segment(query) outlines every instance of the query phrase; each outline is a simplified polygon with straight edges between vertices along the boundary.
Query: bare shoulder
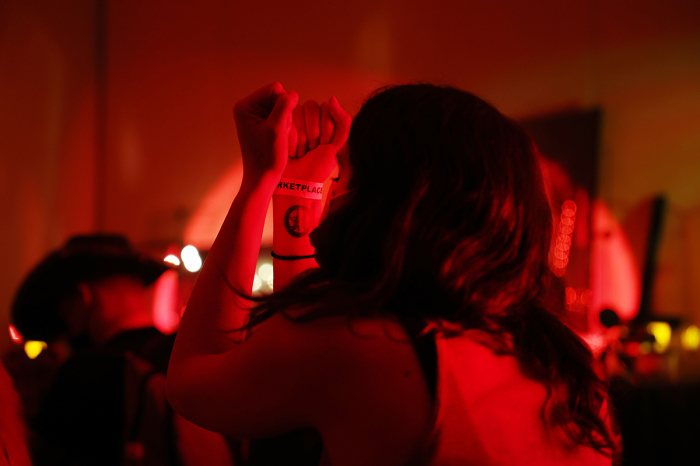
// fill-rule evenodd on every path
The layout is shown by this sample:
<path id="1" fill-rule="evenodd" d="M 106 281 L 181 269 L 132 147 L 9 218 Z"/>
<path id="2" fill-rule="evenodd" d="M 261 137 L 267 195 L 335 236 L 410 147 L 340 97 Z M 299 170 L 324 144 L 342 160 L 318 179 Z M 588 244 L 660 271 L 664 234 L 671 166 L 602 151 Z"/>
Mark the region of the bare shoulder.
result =
<path id="1" fill-rule="evenodd" d="M 337 464 L 401 464 L 423 437 L 431 413 L 431 401 L 423 374 L 407 335 L 399 323 L 392 319 L 349 319 L 345 317 L 330 317 L 307 322 L 296 322 L 282 315 L 275 315 L 257 327 L 245 342 L 224 353 L 191 358 L 186 369 L 189 376 L 181 381 L 178 411 L 189 420 L 205 428 L 236 437 L 250 438 L 271 436 L 306 427 L 314 427 L 320 431 L 330 455 L 349 460 Z M 398 463 L 385 455 L 399 456 Z"/>
<path id="2" fill-rule="evenodd" d="M 351 318 L 344 316 L 327 317 L 307 322 L 293 320 L 281 314 L 277 314 L 259 326 L 242 346 L 246 352 L 256 353 L 269 357 L 286 359 L 288 364 L 301 363 L 309 370 L 323 372 L 329 383 L 331 378 L 344 379 L 360 376 L 362 372 L 374 372 L 390 368 L 388 375 L 398 368 L 407 366 L 403 373 L 415 371 L 417 361 L 410 341 L 403 327 L 395 318 Z"/>
<path id="3" fill-rule="evenodd" d="M 264 344 L 269 349 L 284 347 L 287 358 L 303 357 L 306 364 L 312 362 L 322 364 L 324 360 L 335 358 L 333 363 L 342 362 L 350 366 L 345 368 L 344 373 L 356 366 L 373 366 L 387 361 L 395 365 L 405 359 L 412 363 L 415 358 L 410 340 L 403 326 L 395 319 L 390 317 L 372 318 L 352 318 L 345 316 L 335 316 L 304 322 L 291 319 L 278 313 L 256 329 L 243 346 L 257 349 Z"/>
<path id="4" fill-rule="evenodd" d="M 354 458 L 350 464 L 373 464 L 372 458 L 381 458 L 377 464 L 401 464 L 422 440 L 428 428 L 432 413 L 432 403 L 423 373 L 410 341 L 402 325 L 394 318 L 360 318 L 336 317 L 320 319 L 305 323 L 297 323 L 276 315 L 262 331 L 290 338 L 288 344 L 295 347 L 292 365 L 309 375 L 308 385 L 301 393 L 314 418 L 314 424 L 321 432 L 330 451 L 347 458 Z"/>
<path id="5" fill-rule="evenodd" d="M 283 315 L 276 315 L 259 326 L 238 351 L 238 373 L 244 373 L 251 386 L 263 386 L 274 378 L 278 382 L 277 387 L 298 405 L 303 406 L 315 425 L 364 413 L 369 409 L 376 413 L 386 410 L 404 410 L 406 405 L 429 407 L 430 403 L 426 381 L 410 340 L 400 322 L 391 318 L 365 318 L 331 317 L 305 322 L 293 321 Z"/>

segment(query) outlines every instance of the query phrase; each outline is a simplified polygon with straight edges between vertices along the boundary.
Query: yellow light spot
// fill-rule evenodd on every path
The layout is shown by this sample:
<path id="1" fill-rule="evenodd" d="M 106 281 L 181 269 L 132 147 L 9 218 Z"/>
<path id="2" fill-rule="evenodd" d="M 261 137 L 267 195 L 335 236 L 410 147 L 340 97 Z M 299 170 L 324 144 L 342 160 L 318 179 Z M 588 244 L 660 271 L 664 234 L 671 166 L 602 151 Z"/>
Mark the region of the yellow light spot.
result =
<path id="1" fill-rule="evenodd" d="M 696 351 L 700 345 L 700 329 L 694 325 L 689 325 L 684 331 L 681 338 L 682 345 L 684 349 L 689 350 Z"/>
<path id="2" fill-rule="evenodd" d="M 39 356 L 42 351 L 47 348 L 47 344 L 42 341 L 30 341 L 32 340 L 26 342 L 24 346 L 25 352 L 30 359 L 34 359 Z"/>
<path id="3" fill-rule="evenodd" d="M 671 328 L 669 324 L 665 322 L 650 322 L 647 326 L 647 330 L 656 340 L 653 345 L 654 350 L 659 353 L 664 352 L 667 348 L 670 342 L 671 338 Z"/>

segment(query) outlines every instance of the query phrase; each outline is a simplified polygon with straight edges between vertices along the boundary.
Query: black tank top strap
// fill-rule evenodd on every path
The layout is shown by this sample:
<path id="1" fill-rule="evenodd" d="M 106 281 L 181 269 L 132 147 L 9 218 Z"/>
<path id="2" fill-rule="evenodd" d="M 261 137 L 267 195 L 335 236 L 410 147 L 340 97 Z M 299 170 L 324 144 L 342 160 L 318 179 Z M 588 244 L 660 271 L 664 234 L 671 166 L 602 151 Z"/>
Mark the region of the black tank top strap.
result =
<path id="1" fill-rule="evenodd" d="M 424 374 L 433 403 L 436 399 L 437 381 L 437 352 L 434 331 L 423 332 L 427 324 L 423 319 L 415 317 L 399 317 L 399 320 L 408 335 Z"/>

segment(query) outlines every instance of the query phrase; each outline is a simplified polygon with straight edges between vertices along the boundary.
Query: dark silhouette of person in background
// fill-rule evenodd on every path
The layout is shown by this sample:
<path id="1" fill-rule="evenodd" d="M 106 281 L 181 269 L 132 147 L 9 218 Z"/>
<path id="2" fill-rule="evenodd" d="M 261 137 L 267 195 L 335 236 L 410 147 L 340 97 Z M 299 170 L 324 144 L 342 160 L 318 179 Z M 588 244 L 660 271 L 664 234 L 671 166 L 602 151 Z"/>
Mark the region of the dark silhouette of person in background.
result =
<path id="1" fill-rule="evenodd" d="M 26 339 L 50 341 L 65 337 L 69 342 L 73 353 L 57 372 L 50 389 L 30 424 L 34 434 L 33 451 L 37 465 L 172 465 L 185 464 L 178 446 L 177 427 L 164 394 L 165 372 L 175 336 L 162 335 L 153 325 L 151 284 L 168 269 L 166 265 L 134 250 L 124 236 L 96 234 L 73 237 L 60 249 L 48 255 L 27 277 L 18 290 L 12 308 L 13 323 Z M 225 458 L 228 454 L 222 439 L 217 435 L 215 441 Z M 212 436 L 203 433 L 203 443 Z"/>
<path id="2" fill-rule="evenodd" d="M 13 382 L 2 364 L 0 364 L 0 466 L 31 466 L 30 458 L 27 449 L 26 431 L 22 414 L 22 409 L 18 395 L 14 389 Z"/>

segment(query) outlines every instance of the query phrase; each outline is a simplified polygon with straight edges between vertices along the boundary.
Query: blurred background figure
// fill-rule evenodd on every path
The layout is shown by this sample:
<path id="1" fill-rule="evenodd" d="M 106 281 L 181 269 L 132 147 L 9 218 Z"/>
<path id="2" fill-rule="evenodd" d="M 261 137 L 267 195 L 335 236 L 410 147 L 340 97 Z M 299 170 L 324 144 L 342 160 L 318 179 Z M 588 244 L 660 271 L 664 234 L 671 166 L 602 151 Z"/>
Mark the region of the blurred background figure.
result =
<path id="1" fill-rule="evenodd" d="M 118 235 L 95 234 L 73 237 L 60 249 L 51 253 L 31 271 L 19 288 L 12 307 L 12 323 L 26 341 L 48 342 L 55 349 L 54 363 L 59 366 L 45 395 L 34 398 L 36 405 L 30 412 L 30 427 L 33 432 L 32 448 L 36 465 L 131 464 L 168 465 L 191 464 L 232 464 L 224 438 L 193 426 L 174 415 L 165 398 L 164 377 L 174 338 L 163 334 L 153 326 L 152 285 L 168 268 L 165 263 L 154 260 L 134 250 L 126 238 Z M 204 453 L 208 462 L 198 455 Z"/>
<path id="2" fill-rule="evenodd" d="M 11 379 L 2 364 L 0 364 L 0 466 L 30 466 L 31 464 L 26 445 L 25 427 L 20 413 L 21 409 L 19 399 L 15 390 Z"/>

